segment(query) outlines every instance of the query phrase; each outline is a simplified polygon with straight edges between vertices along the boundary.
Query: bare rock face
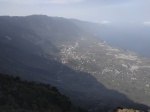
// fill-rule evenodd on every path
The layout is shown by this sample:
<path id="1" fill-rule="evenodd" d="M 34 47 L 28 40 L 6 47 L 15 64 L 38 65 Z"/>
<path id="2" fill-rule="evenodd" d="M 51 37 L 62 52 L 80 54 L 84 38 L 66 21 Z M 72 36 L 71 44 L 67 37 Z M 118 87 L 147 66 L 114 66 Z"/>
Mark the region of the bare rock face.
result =
<path id="1" fill-rule="evenodd" d="M 131 109 L 127 109 L 121 108 L 123 109 L 115 109 L 108 112 L 143 112 L 145 111 Z"/>

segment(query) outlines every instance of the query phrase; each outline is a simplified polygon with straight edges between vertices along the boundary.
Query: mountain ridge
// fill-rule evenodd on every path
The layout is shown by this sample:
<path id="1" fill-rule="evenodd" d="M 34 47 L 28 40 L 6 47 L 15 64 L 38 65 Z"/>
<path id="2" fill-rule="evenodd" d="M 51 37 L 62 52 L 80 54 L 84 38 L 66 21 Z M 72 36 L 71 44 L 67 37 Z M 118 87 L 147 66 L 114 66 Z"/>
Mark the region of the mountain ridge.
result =
<path id="1" fill-rule="evenodd" d="M 109 103 L 112 102 L 111 109 L 119 105 L 128 107 L 133 106 L 133 107 L 140 106 L 136 108 L 149 108 L 147 106 L 141 105 L 137 103 L 142 103 L 148 106 L 149 100 L 147 99 L 150 95 L 149 89 L 148 89 L 150 77 L 149 70 L 150 64 L 148 59 L 139 57 L 135 54 L 131 52 L 126 52 L 120 49 L 112 47 L 108 45 L 103 41 L 99 39 L 94 35 L 69 20 L 62 18 L 44 16 L 32 15 L 34 16 L 20 17 L 0 17 L 0 51 L 2 55 L 0 55 L 0 60 L 1 64 L 0 68 L 0 72 L 4 72 L 10 74 L 18 75 L 25 79 L 43 82 L 52 84 L 60 89 L 62 93 L 66 93 L 68 95 L 73 99 L 76 104 L 86 100 L 89 101 L 82 106 L 89 108 L 88 106 L 93 105 L 90 103 L 96 102 L 94 108 L 108 108 Z M 111 100 L 107 100 L 108 97 Z M 130 101 L 134 99 L 134 102 Z M 127 101 L 130 104 L 126 104 Z M 139 95 L 136 94 L 138 91 Z M 122 102 L 121 104 L 118 102 Z M 130 99 L 126 98 L 129 97 Z"/>

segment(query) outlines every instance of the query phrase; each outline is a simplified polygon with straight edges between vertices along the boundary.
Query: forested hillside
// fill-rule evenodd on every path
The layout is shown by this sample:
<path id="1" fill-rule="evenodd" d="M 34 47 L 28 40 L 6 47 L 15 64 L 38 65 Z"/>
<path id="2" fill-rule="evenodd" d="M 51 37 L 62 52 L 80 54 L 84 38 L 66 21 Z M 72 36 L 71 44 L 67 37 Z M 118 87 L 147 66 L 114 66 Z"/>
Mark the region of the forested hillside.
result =
<path id="1" fill-rule="evenodd" d="M 64 95 L 60 94 L 56 87 L 51 86 L 48 84 L 38 83 L 25 81 L 21 81 L 19 77 L 14 77 L 3 74 L 0 74 L 0 112 L 87 112 L 79 108 L 74 107 L 70 101 L 69 98 Z"/>

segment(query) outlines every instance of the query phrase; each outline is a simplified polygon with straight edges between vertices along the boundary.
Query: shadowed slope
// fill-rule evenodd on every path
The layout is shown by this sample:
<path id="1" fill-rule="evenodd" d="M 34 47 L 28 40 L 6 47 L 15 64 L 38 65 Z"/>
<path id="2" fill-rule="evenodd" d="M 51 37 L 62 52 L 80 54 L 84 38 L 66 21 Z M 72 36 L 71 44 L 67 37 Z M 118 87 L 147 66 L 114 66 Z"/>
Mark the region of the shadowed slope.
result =
<path id="1" fill-rule="evenodd" d="M 82 105 L 82 106 L 96 111 L 100 110 L 105 111 L 120 106 L 128 107 L 147 110 L 148 106 L 136 103 L 132 101 L 125 95 L 114 90 L 107 89 L 101 82 L 106 81 L 107 85 L 115 87 L 111 82 L 111 77 L 115 75 L 112 73 L 106 73 L 104 74 L 100 73 L 104 67 L 115 65 L 116 63 L 110 64 L 112 65 L 107 65 L 106 60 L 113 60 L 115 58 L 107 57 L 104 51 L 100 52 L 101 48 L 97 47 L 95 43 L 93 44 L 92 42 L 102 42 L 98 40 L 92 35 L 82 30 L 82 29 L 66 19 L 60 18 L 53 18 L 45 16 L 29 16 L 27 17 L 0 17 L 0 54 L 0 72 L 19 76 L 24 79 L 36 81 L 45 83 L 49 83 L 59 88 L 61 92 L 69 96 L 76 105 Z M 82 63 L 86 61 L 94 61 L 95 56 L 91 53 L 93 50 L 96 55 L 98 64 L 92 62 L 86 64 Z M 118 80 L 123 84 L 120 80 L 122 77 L 122 74 L 115 79 Z M 121 92 L 122 89 L 126 91 L 130 87 L 127 84 L 128 88 L 119 88 Z M 78 45 L 80 43 L 80 47 L 76 49 L 73 47 Z M 92 72 L 98 71 L 97 74 L 99 75 L 93 75 Z M 104 76 L 109 76 L 104 80 Z M 87 53 L 82 56 L 81 53 Z M 120 68 L 120 65 L 114 66 Z M 122 71 L 128 71 L 124 68 Z M 93 48 L 94 44 L 96 46 L 95 49 Z M 89 57 L 87 60 L 85 56 Z M 123 75 L 126 76 L 125 72 Z M 107 47 L 109 46 L 103 45 Z M 127 82 L 127 80 L 124 81 Z"/>

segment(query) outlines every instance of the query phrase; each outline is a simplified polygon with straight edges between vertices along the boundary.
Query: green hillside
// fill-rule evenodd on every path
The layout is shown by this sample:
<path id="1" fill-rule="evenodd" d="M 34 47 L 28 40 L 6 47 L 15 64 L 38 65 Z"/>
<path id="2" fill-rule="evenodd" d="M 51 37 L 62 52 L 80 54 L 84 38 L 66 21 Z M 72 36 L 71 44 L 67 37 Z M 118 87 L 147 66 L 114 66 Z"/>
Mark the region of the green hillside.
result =
<path id="1" fill-rule="evenodd" d="M 82 109 L 74 107 L 70 101 L 69 98 L 59 93 L 59 92 L 56 87 L 51 86 L 47 84 L 24 81 L 21 81 L 19 77 L 8 76 L 3 74 L 0 74 L 0 112 L 84 112 Z"/>

